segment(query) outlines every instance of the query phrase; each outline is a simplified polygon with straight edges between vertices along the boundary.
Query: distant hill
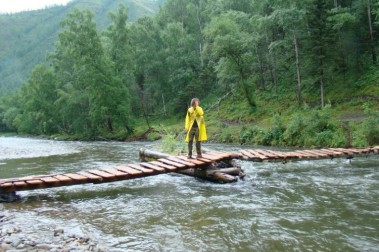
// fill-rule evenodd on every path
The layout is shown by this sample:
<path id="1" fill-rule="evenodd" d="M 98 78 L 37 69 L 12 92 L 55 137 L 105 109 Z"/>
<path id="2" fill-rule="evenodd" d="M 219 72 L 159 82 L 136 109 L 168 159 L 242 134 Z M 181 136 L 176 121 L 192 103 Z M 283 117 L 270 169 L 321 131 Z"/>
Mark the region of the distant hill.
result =
<path id="1" fill-rule="evenodd" d="M 73 0 L 65 6 L 55 6 L 47 8 L 41 10 L 29 11 L 13 14 L 0 14 L 0 96 L 18 89 L 27 79 L 30 72 L 36 64 L 46 62 L 46 56 L 47 52 L 52 51 L 60 28 L 60 21 L 66 17 L 74 8 L 83 9 L 89 9 L 94 13 L 96 22 L 99 30 L 102 30 L 110 24 L 108 17 L 108 12 L 114 12 L 121 3 L 128 7 L 129 13 L 129 21 L 133 22 L 140 17 L 148 15 L 153 15 L 165 0 Z"/>

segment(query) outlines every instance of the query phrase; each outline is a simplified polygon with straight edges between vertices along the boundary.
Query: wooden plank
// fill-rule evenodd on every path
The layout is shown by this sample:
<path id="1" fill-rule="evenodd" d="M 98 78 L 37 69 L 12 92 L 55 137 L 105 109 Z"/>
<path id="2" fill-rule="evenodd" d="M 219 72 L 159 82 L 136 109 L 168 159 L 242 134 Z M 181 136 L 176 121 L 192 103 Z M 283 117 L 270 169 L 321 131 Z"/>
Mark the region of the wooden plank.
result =
<path id="1" fill-rule="evenodd" d="M 370 148 L 370 151 L 373 153 L 379 154 L 379 146 L 374 146 Z"/>
<path id="2" fill-rule="evenodd" d="M 13 182 L 13 184 L 16 188 L 20 188 L 17 190 L 23 190 L 27 188 L 28 184 L 23 181 L 19 181 L 17 182 Z"/>
<path id="3" fill-rule="evenodd" d="M 227 152 L 221 151 L 213 151 L 209 153 L 205 153 L 208 154 L 213 155 L 221 158 L 222 159 L 226 159 L 231 157 L 231 154 Z"/>
<path id="4" fill-rule="evenodd" d="M 294 159 L 299 159 L 303 158 L 303 155 L 299 153 L 296 151 L 291 151 L 293 152 L 288 152 L 286 153 L 287 157 L 290 157 Z"/>
<path id="5" fill-rule="evenodd" d="M 65 176 L 70 178 L 75 181 L 81 182 L 82 183 L 86 183 L 89 179 L 86 177 L 82 175 L 75 173 L 65 173 L 67 174 L 62 174 Z"/>
<path id="6" fill-rule="evenodd" d="M 345 154 L 342 152 L 331 149 L 318 149 L 320 150 L 316 150 L 318 151 L 329 155 L 336 156 L 342 156 Z"/>
<path id="7" fill-rule="evenodd" d="M 39 185 L 43 184 L 43 181 L 35 179 L 31 179 L 33 180 L 26 180 L 25 182 L 28 184 L 35 185 Z"/>
<path id="8" fill-rule="evenodd" d="M 295 159 L 299 158 L 298 154 L 295 153 L 291 151 L 287 152 L 281 152 L 282 155 L 284 159 Z"/>
<path id="9" fill-rule="evenodd" d="M 203 157 L 212 161 L 217 161 L 221 160 L 225 158 L 223 155 L 210 154 L 206 153 L 207 154 L 202 154 Z"/>
<path id="10" fill-rule="evenodd" d="M 207 153 L 203 153 L 202 156 L 203 157 L 197 157 L 197 156 L 190 159 L 194 159 L 209 163 L 212 163 L 216 161 L 210 158 L 205 158 L 204 155 L 205 154 Z"/>
<path id="11" fill-rule="evenodd" d="M 0 184 L 0 191 L 4 192 L 8 192 L 17 191 L 16 188 L 13 183 L 10 182 L 6 183 Z"/>
<path id="12" fill-rule="evenodd" d="M 85 171 L 81 171 L 81 172 L 76 173 L 78 174 L 86 177 L 93 183 L 99 183 L 103 181 L 103 177 L 89 173 Z"/>
<path id="13" fill-rule="evenodd" d="M 139 176 L 144 175 L 142 174 L 144 173 L 139 170 L 133 169 L 133 168 L 122 165 L 120 165 L 115 167 L 116 169 L 127 173 L 132 176 Z"/>
<path id="14" fill-rule="evenodd" d="M 353 154 L 354 153 L 348 150 L 349 149 L 337 148 L 333 148 L 332 150 L 343 153 L 345 155 L 352 156 Z"/>
<path id="15" fill-rule="evenodd" d="M 157 161 L 152 161 L 148 163 L 155 165 L 156 165 L 165 169 L 169 171 L 175 171 L 178 169 L 174 166 L 170 165 Z"/>
<path id="16" fill-rule="evenodd" d="M 3 184 L 17 182 L 21 180 L 17 179 L 11 178 L 13 179 L 5 179 L 0 182 L 0 185 Z"/>
<path id="17" fill-rule="evenodd" d="M 107 172 L 99 170 L 94 169 L 92 170 L 87 170 L 87 172 L 98 176 L 102 177 L 106 179 L 116 179 L 116 176 Z"/>
<path id="18" fill-rule="evenodd" d="M 223 160 L 225 158 L 231 159 L 235 158 L 239 158 L 240 156 L 238 152 L 234 152 L 218 151 L 213 151 L 208 153 L 213 154 L 217 156 L 223 156 Z"/>
<path id="19" fill-rule="evenodd" d="M 255 155 L 254 155 L 248 151 L 246 150 L 240 150 L 240 151 L 244 157 L 245 156 L 247 158 L 260 158 L 258 157 Z"/>
<path id="20" fill-rule="evenodd" d="M 61 181 L 53 177 L 43 177 L 45 178 L 41 178 L 39 179 L 46 183 L 51 184 L 58 183 Z"/>
<path id="21" fill-rule="evenodd" d="M 28 185 L 29 190 L 39 189 L 46 188 L 47 184 L 42 181 L 43 180 L 35 179 L 30 179 L 25 181 Z M 59 180 L 58 182 L 53 185 L 57 185 L 61 182 Z"/>
<path id="22" fill-rule="evenodd" d="M 182 168 L 186 167 L 186 166 L 180 163 L 177 163 L 167 159 L 162 158 L 157 160 L 165 164 L 171 165 L 178 168 Z"/>
<path id="23" fill-rule="evenodd" d="M 284 159 L 291 159 L 298 158 L 298 157 L 295 153 L 291 152 L 280 152 Z"/>
<path id="24" fill-rule="evenodd" d="M 102 168 L 101 170 L 109 173 L 112 174 L 117 177 L 127 177 L 128 175 L 128 173 L 118 170 L 114 168 Z"/>
<path id="25" fill-rule="evenodd" d="M 286 153 L 278 151 L 266 150 L 265 151 L 267 152 L 273 155 L 274 155 L 279 159 L 287 158 L 288 156 L 287 157 Z"/>
<path id="26" fill-rule="evenodd" d="M 361 154 L 365 154 L 369 153 L 369 149 L 367 148 L 356 148 L 353 150 L 357 151 L 357 155 L 358 153 Z"/>
<path id="27" fill-rule="evenodd" d="M 74 180 L 69 177 L 59 174 L 58 175 L 54 175 L 55 178 L 63 182 L 74 182 L 72 181 Z"/>
<path id="28" fill-rule="evenodd" d="M 270 152 L 263 149 L 257 149 L 256 151 L 262 155 L 267 157 L 271 159 L 275 159 L 280 158 L 276 155 L 271 153 Z"/>
<path id="29" fill-rule="evenodd" d="M 158 166 L 147 162 L 142 162 L 144 163 L 140 163 L 140 165 L 147 168 L 152 169 L 158 172 L 165 172 L 166 170 L 165 168 L 161 167 Z"/>
<path id="30" fill-rule="evenodd" d="M 13 186 L 13 182 L 6 182 L 1 184 L 0 183 L 0 188 L 3 187 L 9 187 Z"/>
<path id="31" fill-rule="evenodd" d="M 315 150 L 303 150 L 303 152 L 310 153 L 310 154 L 315 156 L 316 157 L 323 158 L 328 157 L 332 157 L 335 155 L 331 154 L 323 153 L 323 152 Z"/>
<path id="32" fill-rule="evenodd" d="M 22 181 L 30 180 L 38 179 L 40 179 L 34 176 L 25 176 L 27 177 L 21 177 L 16 179 Z"/>
<path id="33" fill-rule="evenodd" d="M 247 151 L 256 157 L 262 160 L 268 159 L 268 157 L 264 155 L 263 155 L 255 150 L 249 149 Z"/>
<path id="34" fill-rule="evenodd" d="M 359 149 L 354 148 L 351 148 L 347 149 L 347 150 L 355 154 L 363 154 L 363 152 Z"/>
<path id="35" fill-rule="evenodd" d="M 211 151 L 210 155 L 212 155 L 216 158 L 220 160 L 225 159 L 229 159 L 230 157 L 231 156 L 227 153 L 223 152 L 213 153 Z"/>
<path id="36" fill-rule="evenodd" d="M 189 162 L 190 162 L 196 165 L 203 166 L 201 165 L 206 165 L 207 163 L 207 162 L 195 159 L 189 159 L 185 156 L 177 156 L 176 158 Z"/>
<path id="37" fill-rule="evenodd" d="M 189 161 L 185 161 L 181 159 L 171 156 L 166 159 L 168 159 L 175 162 L 183 164 L 189 167 L 194 167 L 197 165 Z"/>
<path id="38" fill-rule="evenodd" d="M 135 169 L 139 170 L 144 173 L 147 174 L 155 173 L 156 171 L 152 169 L 142 167 L 142 166 L 135 164 L 130 164 L 126 165 L 128 166 Z"/>
<path id="39" fill-rule="evenodd" d="M 318 150 L 311 150 L 317 153 L 323 154 L 328 156 L 331 157 L 337 157 L 344 156 L 344 153 L 335 151 L 333 151 L 329 149 L 326 151 L 325 149 L 325 151 L 321 149 L 316 149 Z"/>
<path id="40" fill-rule="evenodd" d="M 202 161 L 207 163 L 210 164 L 214 163 L 217 161 L 215 160 L 208 159 L 203 157 L 202 157 L 200 158 L 196 158 L 196 160 Z"/>
<path id="41" fill-rule="evenodd" d="M 299 158 L 311 158 L 315 156 L 305 152 L 303 152 L 299 150 L 298 150 L 293 153 L 297 153 L 299 156 Z"/>
<path id="42" fill-rule="evenodd" d="M 365 153 L 371 153 L 372 151 L 372 147 L 369 147 L 365 148 Z"/>

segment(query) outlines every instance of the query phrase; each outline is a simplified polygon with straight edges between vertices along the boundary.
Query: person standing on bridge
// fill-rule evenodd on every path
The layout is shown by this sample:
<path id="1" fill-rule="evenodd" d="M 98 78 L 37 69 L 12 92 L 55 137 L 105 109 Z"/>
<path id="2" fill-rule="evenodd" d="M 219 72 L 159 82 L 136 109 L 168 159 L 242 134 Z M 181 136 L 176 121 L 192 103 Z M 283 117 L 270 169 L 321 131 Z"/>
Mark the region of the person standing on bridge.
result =
<path id="1" fill-rule="evenodd" d="M 188 158 L 192 160 L 193 141 L 195 138 L 196 144 L 197 159 L 202 157 L 201 146 L 201 142 L 207 140 L 206 128 L 204 120 L 204 114 L 203 109 L 199 106 L 200 102 L 198 98 L 193 98 L 191 101 L 191 106 L 192 107 L 188 108 L 185 120 L 185 129 L 187 133 L 185 141 L 188 142 Z"/>

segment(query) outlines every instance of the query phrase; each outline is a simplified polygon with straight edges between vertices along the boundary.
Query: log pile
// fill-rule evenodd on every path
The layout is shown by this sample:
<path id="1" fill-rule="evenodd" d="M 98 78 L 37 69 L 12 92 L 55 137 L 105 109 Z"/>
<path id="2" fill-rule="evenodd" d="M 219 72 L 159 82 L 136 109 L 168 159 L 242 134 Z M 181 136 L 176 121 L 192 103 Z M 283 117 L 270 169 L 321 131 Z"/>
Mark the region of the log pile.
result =
<path id="1" fill-rule="evenodd" d="M 240 179 L 244 179 L 245 174 L 236 160 L 231 158 L 227 158 L 220 161 L 215 162 L 209 165 L 209 164 L 202 165 L 202 162 L 195 159 L 187 159 L 188 162 L 192 162 L 197 165 L 195 168 L 191 168 L 179 171 L 177 173 L 189 176 L 200 178 L 208 181 L 220 183 L 229 183 L 236 182 Z M 141 161 L 145 162 L 162 158 L 168 158 L 172 156 L 169 154 L 141 148 L 139 152 L 139 157 Z M 207 153 L 213 153 L 210 151 L 204 151 Z"/>

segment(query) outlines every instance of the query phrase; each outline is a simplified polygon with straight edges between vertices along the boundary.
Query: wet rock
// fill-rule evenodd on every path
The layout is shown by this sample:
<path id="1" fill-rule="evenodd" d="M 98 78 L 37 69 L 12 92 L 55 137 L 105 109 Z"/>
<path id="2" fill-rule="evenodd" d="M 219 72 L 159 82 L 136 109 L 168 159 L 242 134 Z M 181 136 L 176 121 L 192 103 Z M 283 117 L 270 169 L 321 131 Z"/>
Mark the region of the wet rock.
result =
<path id="1" fill-rule="evenodd" d="M 0 251 L 7 251 L 11 249 L 11 245 L 9 244 L 3 243 L 1 244 L 0 245 Z"/>
<path id="2" fill-rule="evenodd" d="M 23 243 L 28 246 L 35 247 L 37 244 L 35 241 L 31 240 L 27 240 Z"/>
<path id="3" fill-rule="evenodd" d="M 25 247 L 27 246 L 23 243 L 19 244 L 16 248 L 20 250 L 27 248 Z"/>
<path id="4" fill-rule="evenodd" d="M 10 238 L 6 238 L 5 240 L 4 238 L 4 243 L 8 244 L 12 244 L 12 240 Z"/>
<path id="5" fill-rule="evenodd" d="M 63 234 L 64 234 L 64 230 L 62 229 L 55 229 L 54 232 L 54 236 L 59 236 Z"/>
<path id="6" fill-rule="evenodd" d="M 38 244 L 34 247 L 37 249 L 45 250 L 49 250 L 53 247 L 51 245 L 47 244 Z"/>
<path id="7" fill-rule="evenodd" d="M 69 233 L 68 238 L 76 238 L 76 235 L 74 234 L 70 234 Z"/>
<path id="8" fill-rule="evenodd" d="M 62 247 L 59 245 L 51 245 L 50 252 L 58 252 L 62 250 Z"/>
<path id="9" fill-rule="evenodd" d="M 108 250 L 104 249 L 106 248 L 101 245 L 99 245 L 95 248 L 94 249 L 93 251 L 96 252 L 105 252 Z"/>
<path id="10" fill-rule="evenodd" d="M 16 237 L 15 237 L 13 238 L 12 239 L 12 243 L 11 243 L 13 247 L 16 247 L 22 243 L 20 242 L 22 242 L 20 238 Z"/>
<path id="11" fill-rule="evenodd" d="M 65 243 L 70 243 L 76 240 L 74 239 L 76 238 L 69 238 L 65 240 Z"/>
<path id="12" fill-rule="evenodd" d="M 81 237 L 80 240 L 84 243 L 88 243 L 90 240 L 90 238 L 88 237 Z"/>

